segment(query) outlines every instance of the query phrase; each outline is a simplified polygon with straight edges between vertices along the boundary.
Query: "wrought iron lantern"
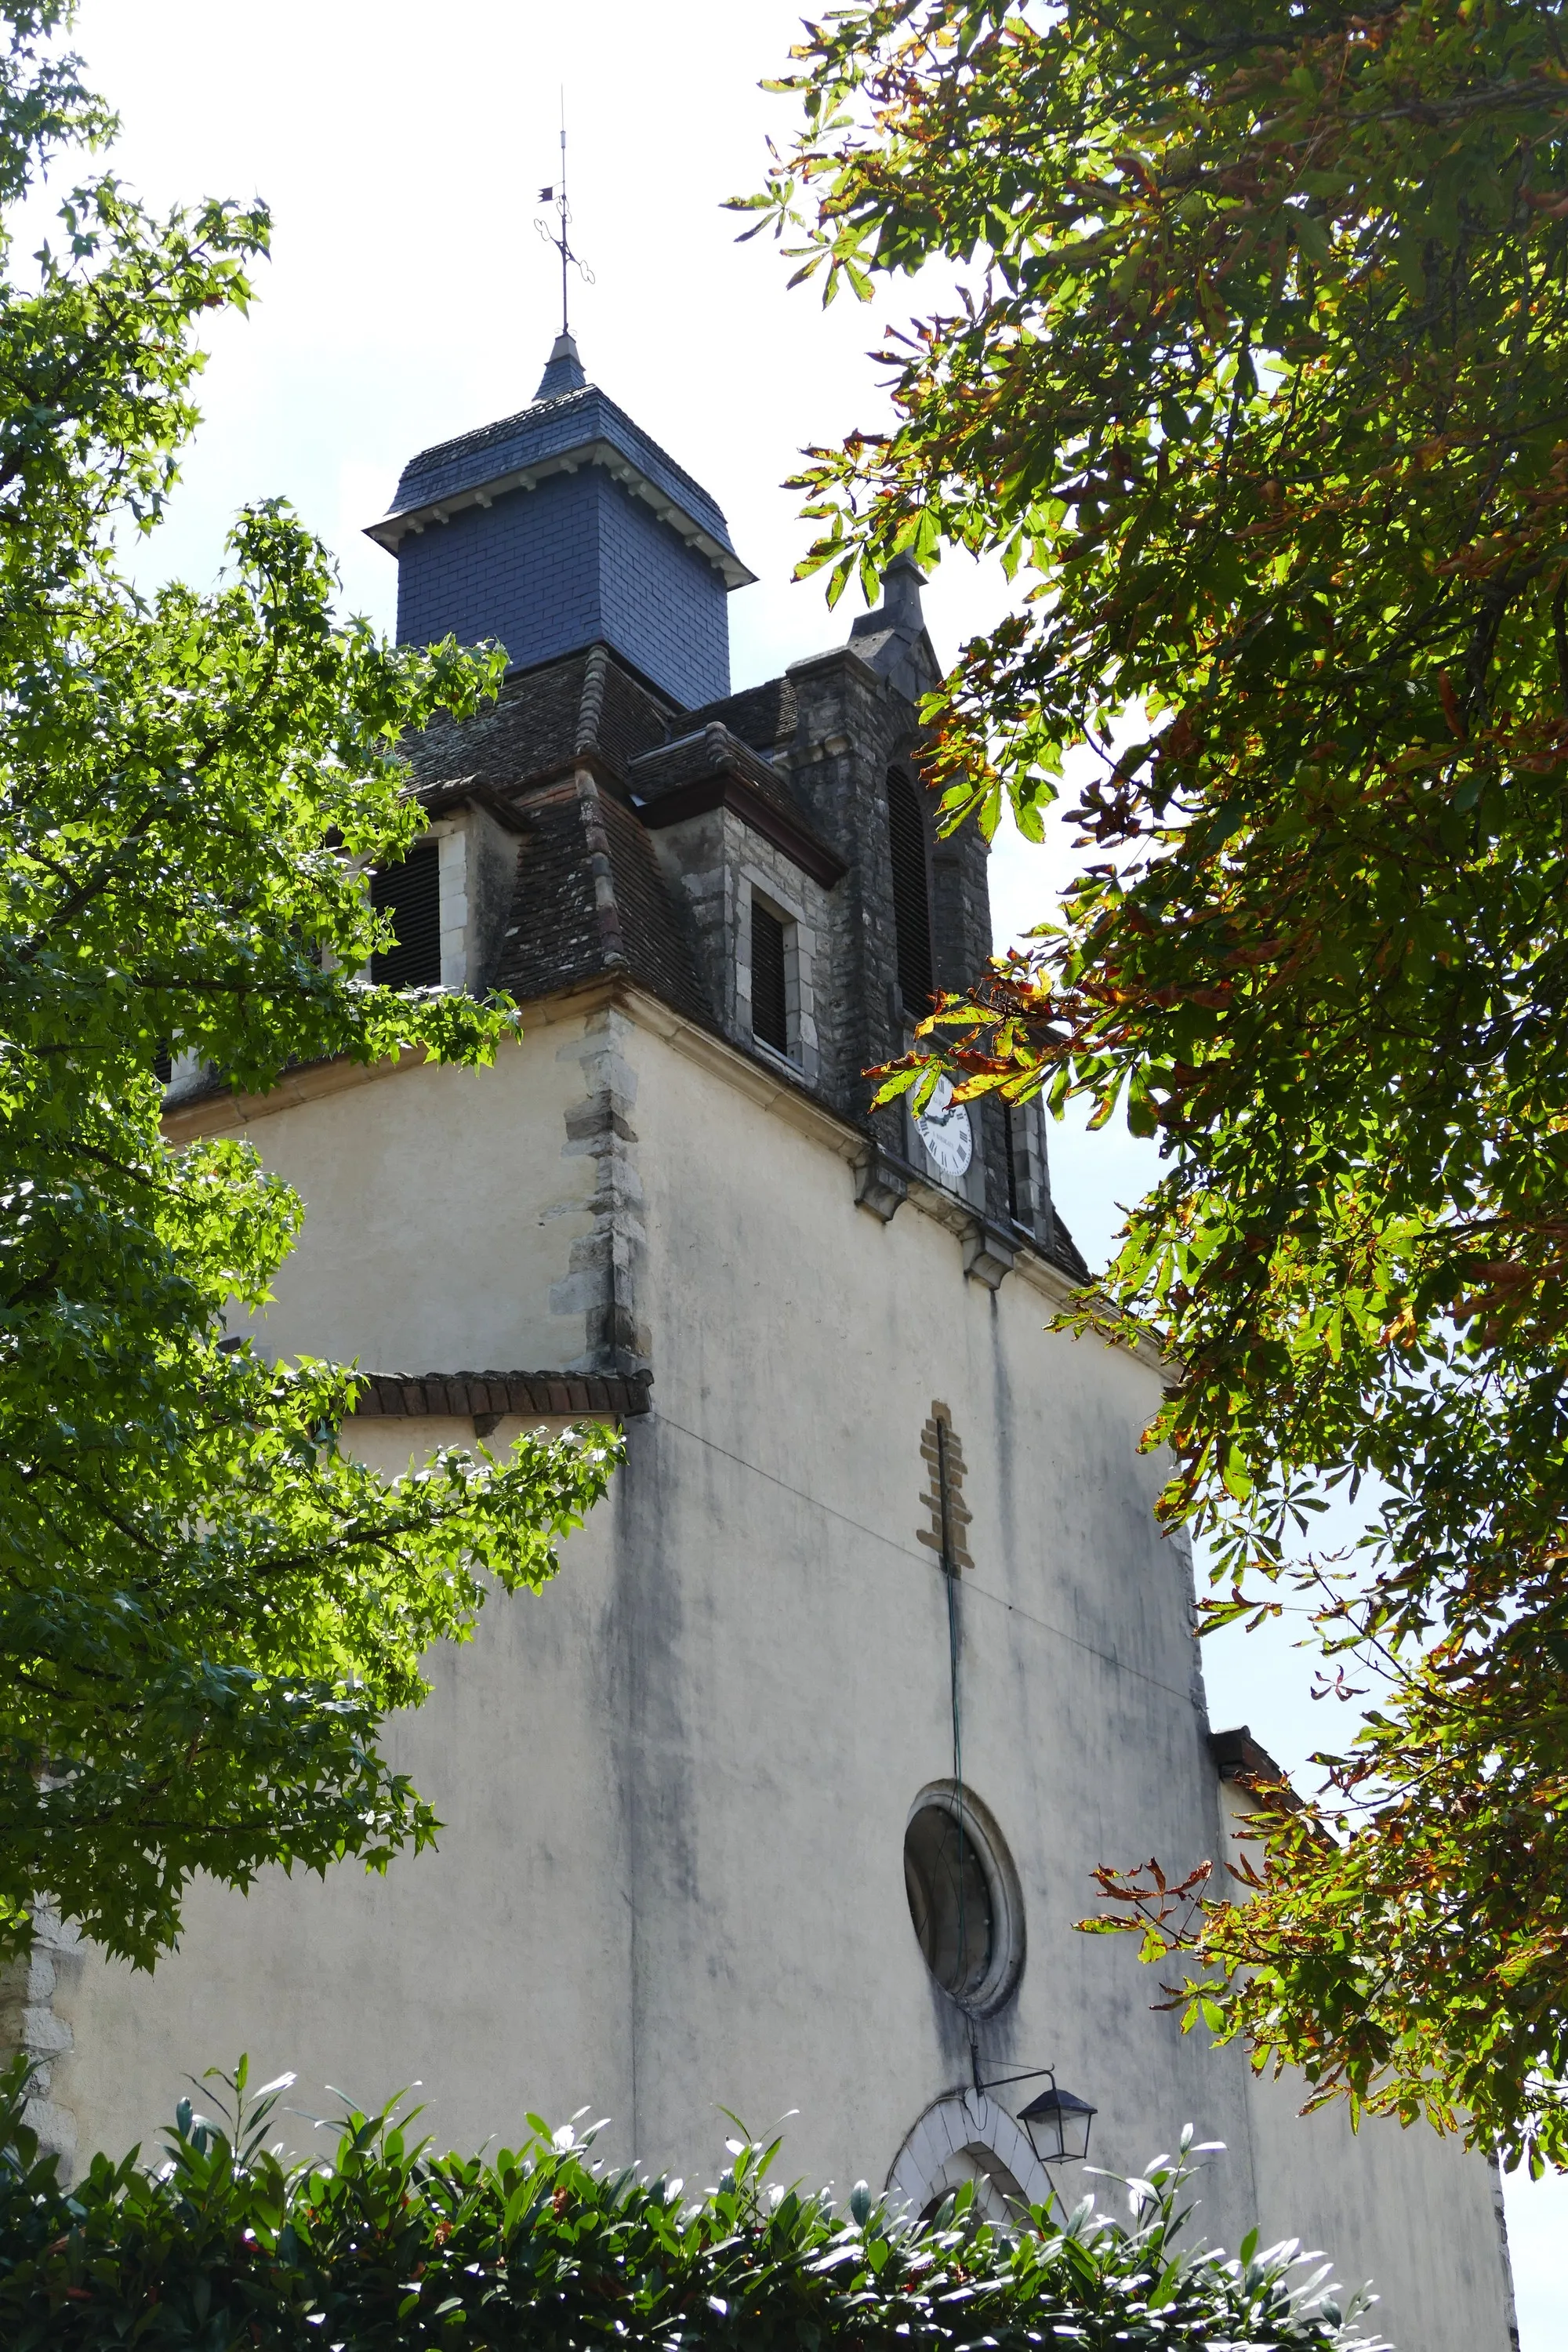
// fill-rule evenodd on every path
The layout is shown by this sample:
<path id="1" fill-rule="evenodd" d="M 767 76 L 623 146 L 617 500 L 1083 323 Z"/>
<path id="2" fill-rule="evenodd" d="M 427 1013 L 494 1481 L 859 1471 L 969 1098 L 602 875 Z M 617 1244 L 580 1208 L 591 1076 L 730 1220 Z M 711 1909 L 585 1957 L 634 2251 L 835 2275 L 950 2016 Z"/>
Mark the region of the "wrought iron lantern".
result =
<path id="1" fill-rule="evenodd" d="M 1090 2129 L 1096 2107 L 1077 2095 L 1058 2085 L 1053 2068 L 1028 2070 L 986 2082 L 982 2079 L 977 2048 L 972 2047 L 972 2062 L 976 2092 L 987 2093 L 1019 2083 L 1046 2079 L 1049 2087 L 1020 2110 L 1017 2117 L 1037 2158 L 1044 2163 L 1082 2161 L 1087 2158 Z"/>
<path id="2" fill-rule="evenodd" d="M 1092 2119 L 1097 2111 L 1093 2105 L 1073 2093 L 1058 2087 L 1052 2074 L 1048 2088 L 1020 2110 L 1018 2118 L 1041 2162 L 1079 2161 L 1087 2158 Z"/>

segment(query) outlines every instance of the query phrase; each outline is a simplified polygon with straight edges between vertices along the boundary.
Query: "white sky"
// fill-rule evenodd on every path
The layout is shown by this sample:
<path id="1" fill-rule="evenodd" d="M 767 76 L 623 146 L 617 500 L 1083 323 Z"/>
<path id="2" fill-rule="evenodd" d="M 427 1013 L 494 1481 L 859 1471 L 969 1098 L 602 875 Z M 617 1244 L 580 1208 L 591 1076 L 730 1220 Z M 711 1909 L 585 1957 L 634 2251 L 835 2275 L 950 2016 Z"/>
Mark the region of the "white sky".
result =
<path id="1" fill-rule="evenodd" d="M 531 398 L 557 323 L 558 265 L 533 227 L 537 188 L 558 178 L 558 94 L 565 87 L 575 240 L 597 282 L 573 288 L 573 320 L 589 373 L 720 499 L 738 549 L 761 580 L 731 600 L 734 684 L 742 687 L 846 636 L 854 597 L 829 615 L 819 583 L 789 582 L 809 534 L 783 483 L 804 444 L 828 442 L 886 414 L 867 356 L 881 323 L 909 315 L 886 289 L 868 309 L 785 290 L 786 270 L 763 239 L 742 247 L 721 200 L 761 183 L 767 136 L 787 137 L 791 105 L 756 86 L 783 68 L 800 12 L 776 0 L 596 0 L 594 6 L 484 0 L 442 9 L 395 0 L 274 0 L 260 11 L 221 0 L 85 0 L 75 43 L 126 123 L 114 167 L 153 203 L 262 194 L 274 208 L 276 243 L 250 319 L 216 320 L 201 400 L 207 419 L 185 466 L 184 490 L 142 569 L 209 582 L 234 509 L 248 499 L 283 493 L 339 555 L 347 604 L 393 625 L 396 566 L 361 533 L 386 506 L 405 459 L 422 446 L 516 409 Z M 1205 1650 L 1214 1721 L 1246 1721 L 1287 1766 L 1338 1733 L 1306 1699 L 1310 1671 L 1279 1636 L 1233 1636 Z M 1091 1260 L 1104 1260 L 1121 1202 L 1142 1189 L 1152 1154 L 1128 1136 L 1052 1129 L 1053 1180 L 1066 1215 Z M 1551 2290 L 1552 2247 L 1568 2233 L 1568 2183 L 1510 2189 L 1524 2352 L 1568 2352 L 1568 2322 Z M 927 591 L 926 610 L 941 658 L 1006 609 L 1000 573 L 952 559 Z M 993 896 L 1000 940 L 1045 913 L 1066 853 L 1030 850 L 1014 837 L 993 859 Z"/>

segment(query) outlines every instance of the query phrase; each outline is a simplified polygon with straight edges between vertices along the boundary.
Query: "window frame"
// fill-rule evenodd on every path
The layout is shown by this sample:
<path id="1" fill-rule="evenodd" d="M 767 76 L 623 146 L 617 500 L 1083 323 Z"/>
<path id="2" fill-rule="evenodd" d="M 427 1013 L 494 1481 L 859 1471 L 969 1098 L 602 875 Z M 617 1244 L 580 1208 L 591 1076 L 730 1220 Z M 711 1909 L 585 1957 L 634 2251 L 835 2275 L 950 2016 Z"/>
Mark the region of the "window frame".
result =
<path id="1" fill-rule="evenodd" d="M 754 1051 L 800 1081 L 815 1083 L 817 1066 L 813 992 L 805 936 L 816 938 L 805 909 L 784 898 L 771 877 L 749 865 L 741 867 L 742 892 L 736 965 L 739 1026 Z M 758 903 L 783 928 L 784 940 L 786 1049 L 783 1050 L 756 1033 L 752 989 L 753 967 L 752 909 Z"/>
<path id="2" fill-rule="evenodd" d="M 791 919 L 777 910 L 763 894 L 753 888 L 751 894 L 751 914 L 749 960 L 752 1028 L 754 1043 L 794 1062 L 792 1027 L 798 1035 L 798 1021 L 792 1024 L 789 979 Z M 776 931 L 778 943 L 777 1003 L 782 1035 L 766 1034 L 759 1025 L 759 914 L 763 918 L 763 930 L 770 927 Z"/>

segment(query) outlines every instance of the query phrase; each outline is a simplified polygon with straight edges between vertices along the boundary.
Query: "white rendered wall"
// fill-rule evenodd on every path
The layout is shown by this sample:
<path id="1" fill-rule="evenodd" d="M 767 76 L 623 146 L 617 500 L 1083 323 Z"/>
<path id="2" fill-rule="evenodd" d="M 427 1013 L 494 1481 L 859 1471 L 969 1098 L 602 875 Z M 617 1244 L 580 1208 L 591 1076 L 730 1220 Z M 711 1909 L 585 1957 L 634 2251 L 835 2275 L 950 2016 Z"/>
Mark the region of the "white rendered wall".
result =
<path id="1" fill-rule="evenodd" d="M 1248 2104 L 1256 2213 L 1267 2241 L 1310 2231 L 1310 2243 L 1332 2250 L 1346 2284 L 1358 2286 L 1371 2277 L 1380 2296 L 1375 2323 L 1404 2347 L 1493 2343 L 1512 2318 L 1511 2290 L 1502 2236 L 1500 2183 L 1485 2160 L 1421 2125 L 1404 2129 L 1392 2118 L 1368 2118 L 1353 2132 L 1343 2103 L 1302 2115 L 1310 2086 L 1294 2072 L 1249 2075 Z M 1250 1800 L 1232 1782 L 1222 1784 L 1223 1851 L 1227 1861 L 1239 1859 Z M 1490 2207 L 1490 2230 L 1482 2209 L 1483 2193 Z M 1261 1860 L 1253 1843 L 1249 1859 Z"/>
<path id="2" fill-rule="evenodd" d="M 1006 1836 L 1024 1889 L 1029 1951 L 1016 2000 L 978 2032 L 985 2074 L 1047 2063 L 1097 2106 L 1095 2159 L 1134 2169 L 1188 2122 L 1228 2148 L 1214 2164 L 1199 2226 L 1233 2244 L 1252 2221 L 1328 2246 L 1345 2278 L 1384 2283 L 1384 2327 L 1420 2352 L 1504 2352 L 1503 2294 L 1487 2168 L 1422 2135 L 1371 2125 L 1352 2147 L 1333 2117 L 1303 2126 L 1236 2057 L 1180 2032 L 1131 1941 L 1076 1935 L 1100 1861 L 1188 1866 L 1220 1843 L 1219 1801 L 1196 1685 L 1185 1561 L 1152 1525 L 1157 1465 L 1136 1452 L 1159 1376 L 1129 1352 L 1047 1334 L 1050 1297 L 1015 1273 L 994 1293 L 962 1278 L 959 1238 L 911 1203 L 886 1225 L 860 1210 L 826 1124 L 715 1044 L 606 1013 L 542 1023 L 489 1074 L 409 1072 L 282 1105 L 253 1128 L 263 1155 L 302 1189 L 311 1219 L 265 1329 L 268 1347 L 353 1355 L 380 1369 L 533 1368 L 574 1360 L 583 1330 L 569 1261 L 604 1216 L 603 1166 L 582 1152 L 583 1106 L 616 1066 L 623 1257 L 655 1370 L 654 1412 L 630 1428 L 628 1465 L 543 1597 L 490 1604 L 469 1647 L 434 1661 L 435 1696 L 394 1731 L 393 1751 L 447 1822 L 439 1849 L 372 1881 L 347 1866 L 323 1885 L 270 1874 L 249 1899 L 199 1891 L 183 1949 L 149 1980 L 84 1956 L 55 1998 L 75 2043 L 53 2078 L 85 2149 L 149 2135 L 193 2073 L 247 2048 L 265 2073 L 299 2069 L 298 2106 L 320 2113 L 334 2084 L 363 2104 L 417 2077 L 443 2143 L 516 2137 L 523 2109 L 610 2116 L 606 2150 L 710 2179 L 732 2108 L 760 2132 L 788 2112 L 787 2173 L 879 2187 L 923 2111 L 970 2073 L 963 2022 L 931 1983 L 909 1923 L 901 1843 L 910 1800 L 952 1768 L 946 1585 L 925 1546 L 921 1432 L 935 1399 L 948 1405 L 966 1458 L 972 1570 L 960 1588 L 963 1774 Z M 361 1423 L 353 1441 L 392 1466 L 410 1444 L 467 1439 L 467 1425 Z"/>

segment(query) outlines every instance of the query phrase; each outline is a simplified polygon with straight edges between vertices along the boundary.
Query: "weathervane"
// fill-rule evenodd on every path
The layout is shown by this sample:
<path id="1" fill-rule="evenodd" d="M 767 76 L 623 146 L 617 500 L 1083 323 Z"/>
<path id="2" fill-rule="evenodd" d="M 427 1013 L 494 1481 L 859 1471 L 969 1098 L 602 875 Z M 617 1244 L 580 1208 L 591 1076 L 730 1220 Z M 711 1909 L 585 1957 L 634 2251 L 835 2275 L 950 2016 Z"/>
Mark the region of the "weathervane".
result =
<path id="1" fill-rule="evenodd" d="M 542 236 L 557 249 L 561 258 L 562 282 L 562 334 L 569 333 L 568 302 L 569 266 L 577 268 L 585 284 L 595 283 L 594 272 L 571 248 L 567 233 L 573 217 L 568 202 L 566 180 L 566 134 L 563 89 L 560 138 L 561 165 L 559 184 L 540 189 L 539 203 L 554 205 L 558 224 L 553 228 L 547 219 L 536 216 L 535 226 Z"/>

